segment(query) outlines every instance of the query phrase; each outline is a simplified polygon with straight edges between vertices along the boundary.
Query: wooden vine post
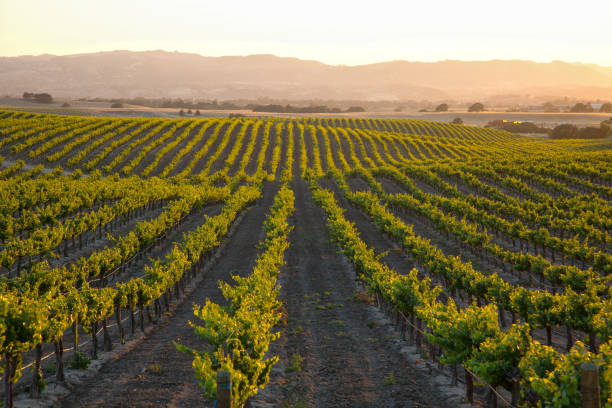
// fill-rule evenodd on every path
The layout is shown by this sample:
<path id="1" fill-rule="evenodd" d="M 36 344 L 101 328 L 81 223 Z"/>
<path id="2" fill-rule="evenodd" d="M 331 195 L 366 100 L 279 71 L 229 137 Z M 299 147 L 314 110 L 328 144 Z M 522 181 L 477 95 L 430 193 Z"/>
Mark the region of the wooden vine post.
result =
<path id="1" fill-rule="evenodd" d="M 466 395 L 466 399 L 471 403 L 475 402 L 474 401 L 474 389 L 473 378 L 470 372 L 466 369 L 464 369 L 465 379 Z"/>
<path id="2" fill-rule="evenodd" d="M 593 363 L 585 363 L 580 366 L 580 389 L 582 400 L 582 408 L 600 408 L 600 396 L 598 366 Z"/>
<path id="3" fill-rule="evenodd" d="M 218 371 L 217 374 L 217 408 L 232 408 L 232 393 L 231 374 L 226 371 Z"/>

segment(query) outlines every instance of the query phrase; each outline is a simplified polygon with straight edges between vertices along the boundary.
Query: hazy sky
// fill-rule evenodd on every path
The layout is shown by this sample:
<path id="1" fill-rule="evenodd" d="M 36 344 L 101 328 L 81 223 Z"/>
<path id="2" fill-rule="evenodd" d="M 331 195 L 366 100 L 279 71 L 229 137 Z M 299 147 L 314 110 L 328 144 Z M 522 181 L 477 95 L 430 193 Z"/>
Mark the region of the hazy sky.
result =
<path id="1" fill-rule="evenodd" d="M 612 0 L 505 0 L 421 0 L 417 1 L 403 0 L 337 1 L 331 0 L 285 1 L 269 0 L 234 1 L 222 0 L 102 0 L 0 0 L 0 56 L 9 56 L 49 53 L 65 54 L 123 49 L 183 51 L 212 56 L 258 54 L 265 53 L 350 65 L 401 59 L 413 61 L 511 59 L 529 59 L 544 62 L 554 60 L 589 62 L 612 66 Z"/>

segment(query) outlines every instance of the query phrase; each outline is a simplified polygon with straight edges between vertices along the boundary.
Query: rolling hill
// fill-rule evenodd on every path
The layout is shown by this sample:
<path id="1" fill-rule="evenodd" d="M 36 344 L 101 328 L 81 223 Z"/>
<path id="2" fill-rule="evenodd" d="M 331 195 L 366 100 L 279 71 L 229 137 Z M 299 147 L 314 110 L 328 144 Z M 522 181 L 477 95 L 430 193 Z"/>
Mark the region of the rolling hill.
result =
<path id="1" fill-rule="evenodd" d="M 612 67 L 563 62 L 541 63 L 519 60 L 414 62 L 396 61 L 356 66 L 334 66 L 314 61 L 265 55 L 210 57 L 186 53 L 158 51 L 133 52 L 129 50 L 58 56 L 52 55 L 0 57 L 0 93 L 20 96 L 23 91 L 50 92 L 55 96 L 74 97 L 173 97 L 213 99 L 252 99 L 265 97 L 289 99 L 420 100 L 443 100 L 466 101 L 498 95 L 528 95 L 545 98 L 566 96 L 579 98 L 608 99 L 612 96 Z"/>

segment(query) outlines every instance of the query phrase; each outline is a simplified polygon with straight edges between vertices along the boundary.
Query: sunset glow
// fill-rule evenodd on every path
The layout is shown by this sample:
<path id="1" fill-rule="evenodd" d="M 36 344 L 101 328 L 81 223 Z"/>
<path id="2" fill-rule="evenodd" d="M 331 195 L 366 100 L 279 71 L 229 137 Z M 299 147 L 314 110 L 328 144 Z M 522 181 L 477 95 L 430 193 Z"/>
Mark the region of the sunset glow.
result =
<path id="1" fill-rule="evenodd" d="M 137 51 L 159 49 L 197 53 L 210 56 L 258 54 L 264 53 L 318 60 L 326 63 L 351 65 L 401 59 L 413 61 L 515 59 L 527 59 L 544 62 L 560 60 L 612 65 L 611 34 L 612 2 L 604 0 L 588 0 L 577 5 L 551 0 L 502 2 L 475 0 L 460 2 L 402 2 L 385 0 L 374 2 L 323 1 L 319 0 L 302 3 L 274 0 L 221 2 L 186 0 L 172 1 L 118 1 L 93 2 L 78 0 L 21 0 L 0 2 L 0 56 L 11 56 L 48 53 L 67 54 L 125 49 Z"/>

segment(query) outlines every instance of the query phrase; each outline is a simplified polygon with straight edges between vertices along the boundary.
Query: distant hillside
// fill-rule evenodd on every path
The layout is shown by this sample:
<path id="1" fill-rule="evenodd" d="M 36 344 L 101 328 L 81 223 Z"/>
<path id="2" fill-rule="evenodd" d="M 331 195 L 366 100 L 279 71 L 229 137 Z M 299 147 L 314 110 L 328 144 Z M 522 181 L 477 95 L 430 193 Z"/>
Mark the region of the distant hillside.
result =
<path id="1" fill-rule="evenodd" d="M 498 60 L 477 62 L 445 61 L 431 63 L 396 61 L 357 66 L 331 66 L 319 62 L 265 55 L 212 57 L 177 52 L 151 51 L 143 52 L 114 51 L 97 53 L 60 56 L 47 55 L 14 57 L 0 57 L 0 94 L 19 95 L 23 92 L 48 92 L 56 96 L 79 97 L 180 97 L 210 99 L 227 99 L 267 97 L 289 99 L 421 100 L 445 100 L 466 101 L 498 95 L 526 95 L 548 97 L 571 97 L 612 99 L 612 67 L 560 62 L 542 63 L 515 60 L 509 61 Z"/>

